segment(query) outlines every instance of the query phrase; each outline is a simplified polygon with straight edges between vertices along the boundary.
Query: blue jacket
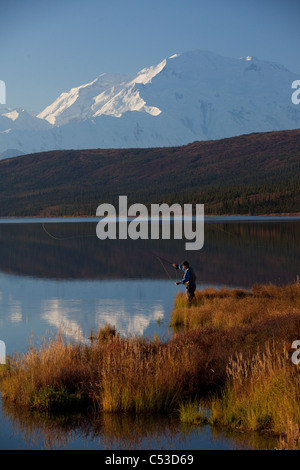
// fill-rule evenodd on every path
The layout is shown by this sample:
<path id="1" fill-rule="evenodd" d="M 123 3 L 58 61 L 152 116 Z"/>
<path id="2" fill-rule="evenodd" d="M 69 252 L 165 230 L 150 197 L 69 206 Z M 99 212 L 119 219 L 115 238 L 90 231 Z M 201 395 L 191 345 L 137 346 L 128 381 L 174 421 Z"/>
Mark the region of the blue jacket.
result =
<path id="1" fill-rule="evenodd" d="M 183 269 L 183 267 L 180 263 L 178 266 L 179 270 L 180 269 L 185 273 L 183 279 L 179 282 L 182 284 L 189 282 L 189 285 L 196 288 L 196 277 L 194 272 L 192 268 L 190 267 L 186 269 Z"/>

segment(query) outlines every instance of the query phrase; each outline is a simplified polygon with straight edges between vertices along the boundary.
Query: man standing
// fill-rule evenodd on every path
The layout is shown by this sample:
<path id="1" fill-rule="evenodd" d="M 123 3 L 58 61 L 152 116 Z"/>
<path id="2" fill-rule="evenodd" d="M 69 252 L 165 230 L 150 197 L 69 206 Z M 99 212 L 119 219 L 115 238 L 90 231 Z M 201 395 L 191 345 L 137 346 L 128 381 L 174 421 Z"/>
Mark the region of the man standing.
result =
<path id="1" fill-rule="evenodd" d="M 177 285 L 182 284 L 186 286 L 186 296 L 189 303 L 193 300 L 196 287 L 196 277 L 193 268 L 189 266 L 189 261 L 185 261 L 181 264 L 173 264 L 172 266 L 176 269 L 180 269 L 184 272 L 184 276 L 182 280 L 175 283 Z"/>

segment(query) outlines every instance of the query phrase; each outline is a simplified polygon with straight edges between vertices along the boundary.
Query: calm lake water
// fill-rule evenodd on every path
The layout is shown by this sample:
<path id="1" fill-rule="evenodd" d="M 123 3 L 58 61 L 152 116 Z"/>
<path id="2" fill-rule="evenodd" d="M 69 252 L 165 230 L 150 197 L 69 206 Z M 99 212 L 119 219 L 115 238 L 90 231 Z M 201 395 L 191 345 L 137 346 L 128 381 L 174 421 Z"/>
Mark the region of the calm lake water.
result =
<path id="1" fill-rule="evenodd" d="M 95 234 L 96 222 L 92 219 L 66 221 L 44 220 L 1 220 L 0 225 L 0 339 L 5 341 L 8 354 L 25 351 L 31 336 L 37 344 L 42 337 L 48 337 L 61 326 L 71 338 L 80 329 L 82 337 L 89 336 L 91 332 L 108 323 L 115 325 L 119 333 L 126 335 L 141 335 L 152 338 L 154 334 L 165 340 L 172 334 L 169 324 L 171 311 L 176 293 L 183 288 L 174 286 L 177 274 L 167 262 L 180 262 L 187 258 L 196 271 L 198 289 L 208 285 L 217 287 L 225 285 L 249 288 L 255 283 L 272 283 L 282 284 L 295 281 L 300 272 L 300 218 L 287 218 L 232 217 L 228 218 L 208 218 L 205 224 L 205 247 L 199 251 L 184 251 L 185 240 L 112 240 L 100 241 Z M 174 419 L 158 418 L 103 417 L 100 421 L 79 415 L 53 419 L 1 407 L 0 416 L 0 449 L 25 448 L 111 448 L 194 449 L 265 448 L 274 444 L 273 440 L 216 431 L 207 426 L 203 428 L 184 428 Z M 160 262 L 157 255 L 165 260 Z"/>

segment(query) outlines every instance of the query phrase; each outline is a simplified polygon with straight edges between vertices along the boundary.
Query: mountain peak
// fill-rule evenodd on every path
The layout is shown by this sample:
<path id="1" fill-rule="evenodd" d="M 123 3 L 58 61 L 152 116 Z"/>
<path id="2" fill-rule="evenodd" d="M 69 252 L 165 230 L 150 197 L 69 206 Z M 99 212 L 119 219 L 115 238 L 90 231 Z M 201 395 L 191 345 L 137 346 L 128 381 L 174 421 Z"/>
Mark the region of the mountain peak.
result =
<path id="1" fill-rule="evenodd" d="M 140 111 L 156 116 L 161 112 L 158 108 L 151 106 L 146 106 L 145 102 L 140 96 L 138 84 L 145 85 L 149 84 L 156 75 L 160 73 L 167 63 L 165 59 L 157 65 L 148 67 L 143 69 L 134 76 L 104 73 L 90 83 L 73 88 L 68 92 L 63 93 L 50 105 L 43 110 L 37 117 L 46 120 L 53 125 L 62 125 L 72 122 L 78 122 L 84 119 L 98 117 L 102 115 L 110 115 L 116 117 L 121 117 L 125 111 Z"/>
<path id="2" fill-rule="evenodd" d="M 22 110 L 0 110 L 0 153 L 8 149 L 17 149 L 25 153 L 56 149 L 154 147 L 183 145 L 196 140 L 215 140 L 249 133 L 293 129 L 300 128 L 300 108 L 291 103 L 291 83 L 299 77 L 279 64 L 258 59 L 250 55 L 240 58 L 229 58 L 206 50 L 197 50 L 181 53 L 176 53 L 158 63 L 131 75 L 103 73 L 90 82 L 73 88 L 59 95 L 57 99 L 35 117 Z"/>

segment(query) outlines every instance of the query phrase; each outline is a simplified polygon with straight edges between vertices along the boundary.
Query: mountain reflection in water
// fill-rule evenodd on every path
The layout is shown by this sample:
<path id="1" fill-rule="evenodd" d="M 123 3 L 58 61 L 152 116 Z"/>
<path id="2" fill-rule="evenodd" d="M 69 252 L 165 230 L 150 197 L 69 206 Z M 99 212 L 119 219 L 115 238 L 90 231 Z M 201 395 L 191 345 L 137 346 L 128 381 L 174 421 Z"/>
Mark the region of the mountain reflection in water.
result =
<path id="1" fill-rule="evenodd" d="M 300 249 L 300 220 L 285 222 L 242 222 L 206 223 L 204 247 L 201 251 L 184 251 L 185 240 L 99 240 L 96 236 L 96 223 L 56 223 L 46 224 L 47 229 L 56 236 L 67 239 L 59 241 L 47 236 L 40 223 L 0 224 L 0 272 L 51 279 L 137 279 L 166 279 L 166 275 L 155 254 L 174 262 L 189 258 L 192 262 L 199 281 L 205 284 L 217 284 L 238 285 L 248 287 L 254 283 L 273 282 L 292 282 L 299 273 Z"/>

